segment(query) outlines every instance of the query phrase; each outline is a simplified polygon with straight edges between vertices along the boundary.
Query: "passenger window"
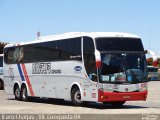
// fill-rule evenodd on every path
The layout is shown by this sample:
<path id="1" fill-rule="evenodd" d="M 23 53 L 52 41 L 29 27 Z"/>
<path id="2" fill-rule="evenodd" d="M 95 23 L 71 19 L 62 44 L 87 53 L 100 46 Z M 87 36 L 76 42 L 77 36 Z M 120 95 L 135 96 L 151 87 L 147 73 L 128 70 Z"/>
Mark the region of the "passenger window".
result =
<path id="1" fill-rule="evenodd" d="M 95 58 L 94 52 L 95 50 L 94 46 L 93 39 L 88 37 L 84 37 L 83 40 L 83 50 L 84 64 L 87 74 L 90 79 L 94 81 L 97 81 L 97 71 L 96 67 Z"/>

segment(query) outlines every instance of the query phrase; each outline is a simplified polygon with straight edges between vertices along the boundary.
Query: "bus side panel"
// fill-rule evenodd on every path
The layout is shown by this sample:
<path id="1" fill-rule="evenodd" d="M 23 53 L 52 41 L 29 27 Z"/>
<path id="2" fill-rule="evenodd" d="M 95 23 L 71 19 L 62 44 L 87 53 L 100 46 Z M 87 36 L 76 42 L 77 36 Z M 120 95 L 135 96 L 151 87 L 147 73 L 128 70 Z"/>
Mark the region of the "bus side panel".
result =
<path id="1" fill-rule="evenodd" d="M 63 99 L 70 100 L 70 87 L 69 85 L 77 81 L 83 83 L 82 74 L 84 77 L 84 71 L 82 67 L 82 62 L 76 61 L 59 61 L 55 62 L 44 62 L 25 64 L 26 70 L 26 75 L 27 75 L 30 82 L 30 85 L 28 85 L 28 88 L 32 87 L 32 88 L 34 95 L 34 96 L 41 97 L 58 98 Z M 78 70 L 74 69 L 77 68 L 78 68 Z"/>
<path id="2" fill-rule="evenodd" d="M 43 91 L 42 93 L 43 87 L 42 89 L 43 84 L 41 83 L 44 81 L 42 81 L 46 76 L 40 74 L 36 75 L 38 74 L 34 75 L 33 72 L 33 63 L 27 63 L 22 65 L 21 64 L 22 69 L 23 77 L 27 85 L 28 91 L 28 95 L 31 96 L 42 97 L 43 95 Z"/>
<path id="3" fill-rule="evenodd" d="M 8 65 L 4 64 L 4 89 L 6 93 L 14 94 L 13 93 L 14 84 L 17 83 L 20 85 L 22 82 L 18 72 L 18 69 L 16 64 L 12 65 Z"/>
<path id="4" fill-rule="evenodd" d="M 71 90 L 70 92 L 71 88 L 70 89 L 72 83 L 73 84 L 75 82 L 81 83 L 82 86 L 83 81 L 82 77 L 84 76 L 84 69 L 81 61 L 65 61 L 61 62 L 63 61 L 55 63 L 54 63 L 52 67 L 56 69 L 62 70 L 60 71 L 62 72 L 58 75 L 57 73 L 55 80 L 56 80 L 55 85 L 56 83 L 56 96 L 57 98 L 61 98 L 67 100 L 71 100 Z"/>
<path id="5" fill-rule="evenodd" d="M 85 97 L 83 97 L 84 101 L 90 101 L 91 99 L 91 87 L 90 89 L 91 85 L 90 80 L 86 78 L 86 81 L 85 79 L 83 83 L 83 87 L 82 91 L 83 89 L 83 94 L 81 94 Z"/>
<path id="6" fill-rule="evenodd" d="M 55 80 L 56 79 L 55 85 L 56 83 L 56 97 L 61 99 L 65 99 L 68 100 L 69 98 L 69 89 L 68 85 L 71 80 L 71 76 L 67 75 L 59 75 L 61 76 L 56 76 Z"/>
<path id="7" fill-rule="evenodd" d="M 5 63 L 4 76 L 5 88 L 5 92 L 13 94 L 13 90 L 14 84 L 15 82 L 19 83 L 20 87 L 22 83 L 26 83 L 28 90 L 28 95 L 30 96 L 45 97 L 54 98 L 58 98 L 67 100 L 71 100 L 71 90 L 72 84 L 77 82 L 78 83 L 82 93 L 82 100 L 89 101 L 95 101 L 95 92 L 91 93 L 92 89 L 90 86 L 92 86 L 91 81 L 86 77 L 84 68 L 82 64 L 82 62 L 76 61 L 64 61 L 62 62 L 48 62 L 38 63 L 36 64 L 36 68 L 34 68 L 34 63 L 18 64 L 14 64 L 6 65 Z M 45 74 L 45 68 L 46 70 L 45 64 L 50 65 L 50 70 L 53 71 L 49 73 L 49 72 Z"/>
<path id="8" fill-rule="evenodd" d="M 38 97 L 43 97 L 56 98 L 56 97 L 55 88 L 56 90 L 55 84 L 56 80 L 55 82 L 55 77 L 52 75 L 34 75 L 32 80 L 31 81 L 33 87 L 34 95 Z"/>
<path id="9" fill-rule="evenodd" d="M 14 82 L 11 82 L 10 78 L 6 76 L 4 78 L 4 90 L 6 93 L 13 94 L 13 86 Z"/>

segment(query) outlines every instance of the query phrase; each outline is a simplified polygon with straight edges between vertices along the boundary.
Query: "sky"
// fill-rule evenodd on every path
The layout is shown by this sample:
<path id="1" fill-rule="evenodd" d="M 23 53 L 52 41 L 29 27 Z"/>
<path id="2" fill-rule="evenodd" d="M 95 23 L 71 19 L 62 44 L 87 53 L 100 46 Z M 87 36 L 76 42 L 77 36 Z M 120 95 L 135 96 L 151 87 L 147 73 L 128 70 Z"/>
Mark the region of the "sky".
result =
<path id="1" fill-rule="evenodd" d="M 140 36 L 144 45 L 144 49 L 149 49 L 155 51 L 160 51 L 160 44 L 159 40 L 160 30 L 160 0 L 0 0 L 0 42 L 22 42 L 35 40 L 37 36 L 37 31 L 40 31 L 42 36 L 65 33 L 68 32 L 123 32 L 132 33 Z"/>

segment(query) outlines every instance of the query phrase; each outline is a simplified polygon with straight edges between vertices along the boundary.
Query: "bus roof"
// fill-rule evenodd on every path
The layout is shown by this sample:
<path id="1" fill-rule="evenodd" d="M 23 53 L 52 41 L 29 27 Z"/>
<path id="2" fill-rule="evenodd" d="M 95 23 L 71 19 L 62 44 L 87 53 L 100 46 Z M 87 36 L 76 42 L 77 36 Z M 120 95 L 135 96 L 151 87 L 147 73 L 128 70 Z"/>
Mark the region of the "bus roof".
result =
<path id="1" fill-rule="evenodd" d="M 14 44 L 16 43 L 12 43 L 5 46 L 6 47 L 11 47 L 17 45 L 23 45 L 28 44 L 39 43 L 47 41 L 51 41 L 63 39 L 66 39 L 78 37 L 87 36 L 92 38 L 105 37 L 121 37 L 136 38 L 141 38 L 138 36 L 133 34 L 118 32 L 71 32 L 62 34 L 54 35 L 50 35 L 48 36 L 40 37 L 34 40 L 29 42 L 23 42 Z"/>

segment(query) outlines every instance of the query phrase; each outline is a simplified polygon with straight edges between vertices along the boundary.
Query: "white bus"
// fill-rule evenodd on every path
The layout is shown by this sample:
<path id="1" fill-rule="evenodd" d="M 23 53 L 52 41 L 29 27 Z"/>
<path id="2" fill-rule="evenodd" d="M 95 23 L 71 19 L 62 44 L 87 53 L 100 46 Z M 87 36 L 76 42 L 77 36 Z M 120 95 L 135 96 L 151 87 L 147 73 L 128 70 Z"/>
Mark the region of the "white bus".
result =
<path id="1" fill-rule="evenodd" d="M 4 87 L 3 78 L 3 54 L 0 54 L 0 89 L 1 91 Z"/>
<path id="2" fill-rule="evenodd" d="M 158 67 L 152 66 L 147 66 L 148 74 L 148 80 L 150 81 L 154 81 L 159 80 L 159 78 Z"/>
<path id="3" fill-rule="evenodd" d="M 38 38 L 37 40 L 30 42 L 15 44 L 10 44 L 4 47 L 4 84 L 6 93 L 10 93 L 15 95 L 15 99 L 20 100 L 26 101 L 32 97 L 42 97 L 62 99 L 70 101 L 75 105 L 80 105 L 86 102 L 102 102 L 105 104 L 107 103 L 117 106 L 123 105 L 126 101 L 142 100 L 145 101 L 147 96 L 147 73 L 146 60 L 143 46 L 141 40 L 138 36 L 130 34 L 125 33 L 103 32 L 97 32 L 93 33 L 68 33 L 60 35 L 55 35 Z"/>

